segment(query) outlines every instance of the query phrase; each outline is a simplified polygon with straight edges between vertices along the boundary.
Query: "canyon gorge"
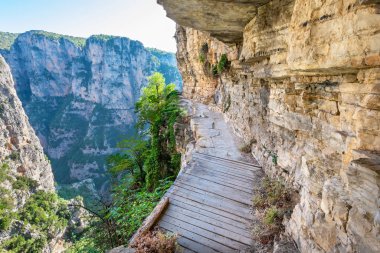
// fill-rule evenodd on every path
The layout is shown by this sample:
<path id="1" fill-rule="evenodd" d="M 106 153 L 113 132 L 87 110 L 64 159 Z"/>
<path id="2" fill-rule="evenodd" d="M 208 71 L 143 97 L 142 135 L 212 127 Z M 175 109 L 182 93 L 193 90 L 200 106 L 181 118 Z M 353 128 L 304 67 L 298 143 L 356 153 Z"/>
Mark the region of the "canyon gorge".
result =
<path id="1" fill-rule="evenodd" d="M 177 46 L 176 54 L 145 47 L 141 42 L 118 36 L 95 35 L 86 39 L 39 31 L 31 31 L 20 34 L 0 33 L 0 190 L 3 196 L 0 203 L 3 207 L 12 199 L 9 209 L 22 210 L 36 192 L 53 193 L 56 189 L 67 198 L 75 197 L 78 193 L 106 192 L 109 186 L 106 157 L 119 151 L 117 144 L 121 139 L 137 136 L 135 104 L 153 72 L 161 72 L 168 83 L 174 83 L 183 96 L 181 113 L 172 107 L 175 117 L 160 121 L 160 114 L 153 129 L 159 138 L 143 147 L 149 152 L 153 145 L 160 151 L 163 142 L 171 153 L 164 158 L 174 164 L 182 163 L 178 178 L 175 182 L 176 171 L 169 175 L 171 180 L 159 194 L 145 186 L 143 168 L 158 167 L 160 160 L 146 159 L 140 168 L 142 179 L 124 189 L 154 199 L 140 206 L 151 206 L 152 215 L 125 208 L 132 217 L 122 217 L 122 222 L 142 225 L 135 220 L 149 216 L 143 226 L 150 223 L 187 233 L 185 226 L 194 227 L 195 238 L 182 238 L 178 233 L 178 242 L 198 245 L 197 252 L 235 252 L 242 240 L 257 247 L 246 223 L 254 211 L 254 192 L 265 178 L 276 180 L 292 194 L 292 209 L 281 217 L 281 230 L 276 236 L 274 246 L 253 252 L 371 253 L 380 252 L 380 0 L 157 0 L 169 17 L 177 23 L 175 35 Z M 0 243 L 21 232 L 22 222 L 12 222 L 9 228 L 3 229 L 9 211 L 0 210 Z M 63 252 L 66 246 L 55 248 L 63 234 L 64 227 L 48 234 L 49 244 L 42 252 Z M 158 212 L 152 208 L 159 202 L 149 195 L 163 197 L 157 207 L 164 203 L 170 206 L 159 211 L 162 219 L 155 223 L 148 218 Z M 218 180 L 225 184 L 234 183 L 234 189 L 224 193 L 222 186 L 215 186 Z M 226 247 L 222 235 L 228 227 L 233 233 Z M 158 182 L 160 170 L 145 171 L 147 177 L 155 176 Z M 289 248 L 280 246 L 279 238 L 288 240 Z M 110 252 L 133 252 L 122 246 Z M 28 227 L 24 237 L 37 238 Z M 28 184 L 24 190 L 16 183 L 23 180 Z M 203 214 L 222 214 L 213 220 Z M 169 223 L 175 218 L 182 219 L 176 224 Z M 175 196 L 171 199 L 165 194 L 166 190 Z M 219 208 L 212 209 L 207 202 L 211 202 Z M 190 166 L 193 156 L 199 160 Z M 202 240 L 210 248 L 199 246 Z M 131 235 L 130 227 L 122 225 Z M 138 201 L 133 197 L 133 207 Z M 243 214 L 233 213 L 243 209 Z M 205 229 L 208 237 L 201 235 Z"/>
<path id="2" fill-rule="evenodd" d="M 99 190 L 105 192 L 107 188 L 106 158 L 118 150 L 117 143 L 124 138 L 133 137 L 136 133 L 134 128 L 135 120 L 134 106 L 142 88 L 147 83 L 147 77 L 155 71 L 163 73 L 168 82 L 173 82 L 181 90 L 181 78 L 178 71 L 174 54 L 154 49 L 145 48 L 140 42 L 121 37 L 100 35 L 91 37 L 87 39 L 67 36 L 40 31 L 32 31 L 20 34 L 2 34 L 3 41 L 7 41 L 4 37 L 10 38 L 0 52 L 10 66 L 15 83 L 16 91 L 23 105 L 30 122 L 52 164 L 55 178 L 63 192 L 70 191 L 72 182 L 76 188 L 89 189 L 94 193 Z"/>

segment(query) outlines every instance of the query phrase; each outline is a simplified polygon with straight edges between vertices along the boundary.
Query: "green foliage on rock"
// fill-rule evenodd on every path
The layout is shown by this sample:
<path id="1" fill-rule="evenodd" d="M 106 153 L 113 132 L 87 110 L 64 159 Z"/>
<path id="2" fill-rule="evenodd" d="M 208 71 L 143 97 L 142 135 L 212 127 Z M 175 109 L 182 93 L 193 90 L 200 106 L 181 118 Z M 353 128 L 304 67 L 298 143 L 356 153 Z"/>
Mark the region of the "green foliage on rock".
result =
<path id="1" fill-rule="evenodd" d="M 94 38 L 100 40 L 107 41 L 111 39 L 117 38 L 117 36 L 107 35 L 103 34 L 99 34 L 97 35 L 92 35 L 91 38 Z"/>
<path id="2" fill-rule="evenodd" d="M 134 189 L 131 184 L 131 181 L 126 178 L 113 188 L 113 198 L 114 204 L 110 211 L 110 217 L 115 220 L 120 229 L 117 232 L 119 238 L 130 238 L 133 234 L 141 225 L 143 221 L 152 211 L 160 199 L 172 184 L 174 178 L 169 178 L 159 181 L 156 188 L 152 191 L 147 191 L 145 187 Z"/>
<path id="3" fill-rule="evenodd" d="M 42 35 L 50 39 L 55 40 L 57 41 L 61 39 L 65 39 L 71 42 L 75 45 L 79 47 L 84 47 L 85 43 L 86 43 L 86 39 L 84 38 L 71 36 L 58 34 L 50 32 L 43 31 L 39 31 L 31 31 L 35 34 Z"/>
<path id="4" fill-rule="evenodd" d="M 0 49 L 10 49 L 12 45 L 18 36 L 19 35 L 18 33 L 0 32 Z"/>
<path id="5" fill-rule="evenodd" d="M 279 213 L 276 207 L 271 207 L 267 209 L 265 213 L 264 220 L 265 224 L 269 225 L 274 223 L 276 219 L 277 218 L 279 217 Z"/>
<path id="6" fill-rule="evenodd" d="M 222 54 L 222 55 L 217 65 L 217 73 L 220 74 L 228 67 L 228 59 L 226 54 Z"/>
<path id="7" fill-rule="evenodd" d="M 8 157 L 9 158 L 12 160 L 15 160 L 13 161 L 20 159 L 20 153 L 17 151 L 15 151 L 11 153 Z"/>
<path id="8" fill-rule="evenodd" d="M 9 167 L 8 163 L 2 163 L 0 167 L 0 183 L 4 182 L 6 180 L 10 180 L 10 177 L 8 173 L 9 173 Z"/>
<path id="9" fill-rule="evenodd" d="M 38 186 L 38 183 L 34 180 L 30 178 L 23 176 L 17 176 L 16 179 L 12 184 L 13 189 L 22 190 L 22 191 L 26 191 L 34 189 Z"/>
<path id="10" fill-rule="evenodd" d="M 212 65 L 211 68 L 212 75 L 215 77 L 218 76 L 218 69 L 217 65 Z"/>
<path id="11" fill-rule="evenodd" d="M 4 250 L 8 252 L 20 253 L 31 252 L 41 252 L 48 242 L 56 236 L 61 231 L 66 227 L 70 214 L 67 207 L 67 203 L 61 199 L 53 192 L 47 192 L 40 190 L 38 190 L 29 197 L 24 206 L 20 209 L 8 216 L 7 225 L 9 226 L 1 229 L 8 229 L 12 221 L 12 219 L 18 223 L 17 228 L 19 232 L 15 234 L 12 234 L 10 238 L 3 241 L 0 245 L 0 250 Z M 10 202 L 7 207 L 1 206 L 1 210 L 11 209 Z M 0 202 L 4 204 L 5 198 L 1 196 Z"/>
<path id="12" fill-rule="evenodd" d="M 24 236 L 20 235 L 16 235 L 7 240 L 2 244 L 3 248 L 7 250 L 7 252 L 16 253 L 33 253 L 42 252 L 43 248 L 47 245 L 47 241 L 45 237 L 41 237 L 31 238 L 28 239 Z"/>
<path id="13" fill-rule="evenodd" d="M 12 210 L 14 207 L 14 203 L 11 195 L 9 190 L 4 188 L 5 187 L 0 187 L 0 231 L 8 230 L 12 221 L 14 214 Z"/>

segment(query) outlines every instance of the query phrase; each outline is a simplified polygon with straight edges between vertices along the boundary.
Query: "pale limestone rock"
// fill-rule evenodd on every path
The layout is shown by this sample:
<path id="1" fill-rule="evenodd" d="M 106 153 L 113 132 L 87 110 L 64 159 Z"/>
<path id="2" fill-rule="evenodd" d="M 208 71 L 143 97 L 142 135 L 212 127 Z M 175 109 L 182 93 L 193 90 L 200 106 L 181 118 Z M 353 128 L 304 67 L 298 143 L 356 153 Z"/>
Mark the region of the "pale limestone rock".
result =
<path id="1" fill-rule="evenodd" d="M 24 175 L 33 179 L 39 183 L 39 188 L 50 191 L 54 190 L 54 180 L 50 164 L 44 155 L 42 147 L 34 131 L 30 125 L 15 90 L 13 80 L 8 66 L 0 55 L 0 134 L 0 165 L 5 163 L 9 165 L 11 175 Z"/>
<path id="2" fill-rule="evenodd" d="M 217 106 L 234 127 L 235 132 L 247 142 L 253 139 L 258 142 L 251 150 L 269 175 L 282 177 L 288 184 L 299 190 L 300 200 L 294 209 L 292 216 L 286 223 L 286 230 L 293 238 L 302 252 L 380 252 L 379 204 L 380 194 L 380 39 L 380 14 L 378 1 L 336 0 L 319 1 L 309 0 L 274 0 L 258 8 L 257 13 L 244 28 L 242 43 L 238 38 L 233 46 L 222 43 L 220 36 L 209 36 L 210 31 L 198 25 L 192 6 L 187 6 L 186 13 L 178 10 L 182 5 L 163 5 L 173 19 L 188 19 L 187 27 L 178 26 L 176 35 L 178 46 L 177 56 L 184 83 L 184 96 L 188 98 Z M 231 64 L 229 69 L 217 77 L 209 76 L 206 64 L 199 59 L 200 50 L 206 42 L 208 46 L 207 62 L 214 65 L 225 52 Z M 201 1 L 206 5 L 211 1 Z"/>

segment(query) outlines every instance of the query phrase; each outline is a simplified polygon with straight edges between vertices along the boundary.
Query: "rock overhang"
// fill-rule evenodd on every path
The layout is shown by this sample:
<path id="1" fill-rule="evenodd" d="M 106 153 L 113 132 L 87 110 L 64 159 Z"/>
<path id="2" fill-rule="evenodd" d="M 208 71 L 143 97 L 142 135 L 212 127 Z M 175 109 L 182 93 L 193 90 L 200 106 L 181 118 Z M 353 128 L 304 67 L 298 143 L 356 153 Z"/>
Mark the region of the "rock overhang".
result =
<path id="1" fill-rule="evenodd" d="M 157 2 L 163 6 L 167 13 L 167 16 L 175 21 L 178 25 L 194 28 L 203 31 L 208 32 L 211 36 L 216 38 L 225 43 L 240 43 L 243 39 L 243 30 L 247 23 L 255 17 L 258 7 L 269 2 L 269 0 L 196 0 L 157 0 Z"/>

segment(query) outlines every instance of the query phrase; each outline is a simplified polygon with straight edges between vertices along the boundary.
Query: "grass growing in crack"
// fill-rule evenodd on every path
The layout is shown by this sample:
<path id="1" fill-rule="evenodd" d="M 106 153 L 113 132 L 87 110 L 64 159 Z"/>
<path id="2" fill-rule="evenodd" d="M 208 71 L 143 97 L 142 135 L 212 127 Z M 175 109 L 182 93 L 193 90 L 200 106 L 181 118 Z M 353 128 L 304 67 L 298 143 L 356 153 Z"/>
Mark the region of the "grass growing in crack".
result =
<path id="1" fill-rule="evenodd" d="M 292 200 L 293 192 L 288 189 L 279 181 L 269 179 L 267 176 L 261 183 L 260 187 L 256 190 L 252 201 L 255 209 L 255 220 L 253 224 L 253 228 L 252 233 L 255 240 L 260 242 L 265 245 L 271 244 L 277 235 L 279 235 L 283 229 L 282 221 L 285 215 L 290 215 L 294 206 L 294 201 Z"/>
<path id="2" fill-rule="evenodd" d="M 268 225 L 274 224 L 277 218 L 279 218 L 279 213 L 276 207 L 271 207 L 267 209 L 266 210 L 264 218 L 264 223 Z"/>

